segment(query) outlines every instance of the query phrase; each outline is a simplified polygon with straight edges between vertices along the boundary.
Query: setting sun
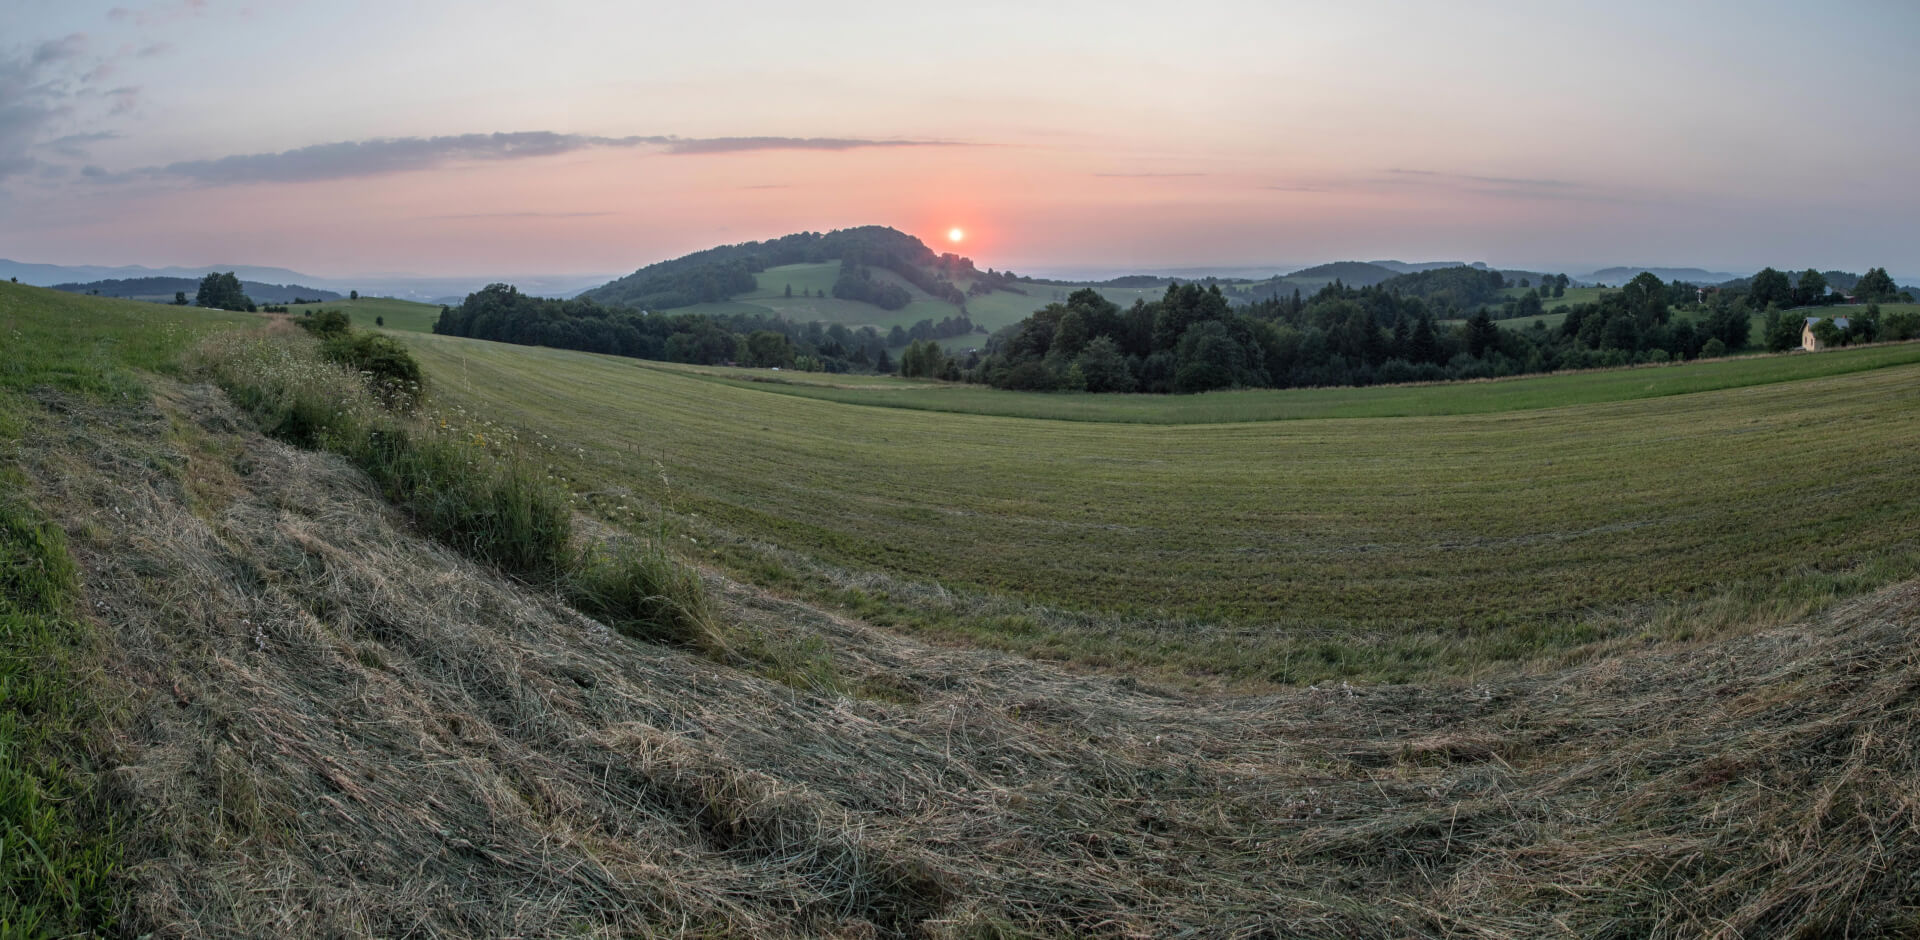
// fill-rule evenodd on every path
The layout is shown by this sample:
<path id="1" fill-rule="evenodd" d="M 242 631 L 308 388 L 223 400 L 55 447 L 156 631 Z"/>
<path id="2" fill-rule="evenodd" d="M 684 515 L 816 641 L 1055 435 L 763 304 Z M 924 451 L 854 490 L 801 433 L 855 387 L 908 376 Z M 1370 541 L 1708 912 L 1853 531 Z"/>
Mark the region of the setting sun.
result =
<path id="1" fill-rule="evenodd" d="M 950 242 L 958 243 L 964 239 L 965 233 L 960 227 L 954 227 L 949 229 L 947 236 Z"/>

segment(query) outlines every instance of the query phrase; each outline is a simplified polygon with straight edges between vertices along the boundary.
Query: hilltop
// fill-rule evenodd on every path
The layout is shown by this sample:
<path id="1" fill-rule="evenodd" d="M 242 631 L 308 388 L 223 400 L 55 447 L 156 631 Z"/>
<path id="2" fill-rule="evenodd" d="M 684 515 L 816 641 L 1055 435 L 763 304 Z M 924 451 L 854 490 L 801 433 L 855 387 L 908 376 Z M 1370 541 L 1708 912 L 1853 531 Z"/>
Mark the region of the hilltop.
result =
<path id="1" fill-rule="evenodd" d="M 1297 280 L 1338 280 L 1352 287 L 1368 287 L 1391 279 L 1402 273 L 1386 266 L 1366 262 L 1348 261 L 1325 264 L 1293 272 L 1285 278 Z"/>
<path id="2" fill-rule="evenodd" d="M 914 294 L 892 279 L 876 276 L 875 271 L 890 273 L 928 296 L 958 306 L 970 295 L 991 292 L 1012 278 L 980 273 L 969 259 L 949 253 L 937 255 L 919 239 L 885 226 L 865 226 L 824 233 L 799 233 L 761 242 L 748 242 L 709 249 L 643 267 L 632 274 L 582 293 L 579 297 L 601 303 L 651 309 L 669 309 L 728 300 L 758 290 L 761 285 L 754 275 L 776 268 L 836 262 L 840 267 L 829 289 L 814 283 L 802 285 L 807 292 L 870 304 L 885 310 L 900 310 L 915 299 Z"/>

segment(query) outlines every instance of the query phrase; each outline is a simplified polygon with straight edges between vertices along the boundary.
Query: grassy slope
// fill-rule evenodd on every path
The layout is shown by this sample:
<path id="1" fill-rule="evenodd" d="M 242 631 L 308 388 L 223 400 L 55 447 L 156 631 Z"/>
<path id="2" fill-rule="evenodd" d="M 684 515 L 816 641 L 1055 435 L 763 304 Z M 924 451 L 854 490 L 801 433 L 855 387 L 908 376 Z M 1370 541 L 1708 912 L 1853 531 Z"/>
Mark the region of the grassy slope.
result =
<path id="1" fill-rule="evenodd" d="M 363 298 L 356 300 L 342 300 L 318 304 L 288 306 L 293 315 L 322 310 L 339 310 L 348 314 L 353 326 L 357 328 L 375 328 L 376 317 L 384 319 L 384 329 L 413 332 L 430 333 L 439 316 L 440 306 L 388 298 Z"/>
<path id="2" fill-rule="evenodd" d="M 1435 417 L 1166 426 L 1043 421 L 851 407 L 576 353 L 423 337 L 413 344 L 449 399 L 556 438 L 575 478 L 588 490 L 629 487 L 700 518 L 716 558 L 771 582 L 803 581 L 812 562 L 1103 615 L 1091 629 L 1038 625 L 1026 615 L 940 626 L 1023 651 L 1278 679 L 1345 673 L 1404 677 L 1575 644 L 1606 633 L 1608 616 L 1651 600 L 1737 592 L 1771 603 L 1778 592 L 1829 591 L 1832 572 L 1869 572 L 1868 581 L 1910 571 L 1920 474 L 1920 346 L 1854 351 L 1908 362 L 1862 373 L 1653 399 L 1540 408 L 1591 394 L 1588 385 L 1721 375 L 1714 366 L 1536 379 L 1534 410 Z M 1237 627 L 1127 633 L 1114 624 L 1153 610 Z M 1817 374 L 1837 359 L 1772 360 Z"/>

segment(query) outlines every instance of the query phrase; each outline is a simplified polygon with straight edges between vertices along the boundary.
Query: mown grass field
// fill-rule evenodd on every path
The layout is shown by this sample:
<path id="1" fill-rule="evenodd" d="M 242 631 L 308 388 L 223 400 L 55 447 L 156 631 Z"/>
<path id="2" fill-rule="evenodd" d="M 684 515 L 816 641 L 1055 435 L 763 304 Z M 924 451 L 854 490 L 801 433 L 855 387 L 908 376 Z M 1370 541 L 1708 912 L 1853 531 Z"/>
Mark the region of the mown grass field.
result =
<path id="1" fill-rule="evenodd" d="M 1277 682 L 1344 674 L 1396 678 L 1471 670 L 1647 628 L 1648 606 L 1708 604 L 1722 619 L 1675 620 L 1660 629 L 1686 633 L 1888 577 L 1913 571 L 1920 499 L 1920 346 L 1435 388 L 1269 394 L 1268 415 L 1301 420 L 1230 423 L 1145 423 L 1150 410 L 1221 407 L 1203 398 L 1089 402 L 1083 408 L 1137 408 L 1132 423 L 913 412 L 791 394 L 802 386 L 748 386 L 612 358 L 433 337 L 410 338 L 445 401 L 551 437 L 557 465 L 588 493 L 627 492 L 677 511 L 698 535 L 693 551 L 763 582 L 823 596 L 878 617 L 1039 655 Z M 946 394 L 815 388 L 821 396 Z M 961 607 L 945 591 L 1015 604 Z M 1034 396 L 1049 409 L 1072 398 Z"/>
<path id="2" fill-rule="evenodd" d="M 376 328 L 376 320 L 385 320 L 381 328 L 409 332 L 431 333 L 441 311 L 438 305 L 387 298 L 363 298 L 356 300 L 345 299 L 317 304 L 289 305 L 289 311 L 295 316 L 322 310 L 337 310 L 347 313 L 354 328 Z"/>

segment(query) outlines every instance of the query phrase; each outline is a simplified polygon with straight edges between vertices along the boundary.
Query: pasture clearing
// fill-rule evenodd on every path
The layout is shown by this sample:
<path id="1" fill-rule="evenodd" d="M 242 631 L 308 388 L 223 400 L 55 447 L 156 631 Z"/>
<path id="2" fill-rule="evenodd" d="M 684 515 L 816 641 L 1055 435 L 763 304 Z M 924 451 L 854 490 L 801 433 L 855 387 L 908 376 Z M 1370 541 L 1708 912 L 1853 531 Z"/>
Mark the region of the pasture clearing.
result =
<path id="1" fill-rule="evenodd" d="M 697 555 L 762 583 L 831 602 L 880 622 L 1072 662 L 1260 684 L 1344 676 L 1398 679 L 1469 673 L 1638 634 L 1698 636 L 1803 611 L 1830 598 L 1911 574 L 1920 555 L 1920 346 L 1852 350 L 1858 372 L 1836 375 L 1832 358 L 1770 359 L 1772 383 L 1657 397 L 1572 405 L 1594 383 L 1618 396 L 1621 383 L 1727 384 L 1747 361 L 1688 367 L 1541 378 L 1516 395 L 1495 382 L 1458 387 L 1481 413 L 1222 424 L 1159 424 L 1045 420 L 860 407 L 810 396 L 945 394 L 734 384 L 604 356 L 418 336 L 411 343 L 446 401 L 553 439 L 559 465 L 582 492 L 629 495 L 673 511 L 689 525 Z M 1442 389 L 1378 389 L 1407 398 L 1354 409 L 1407 410 Z M 1162 398 L 1132 407 L 1181 407 Z M 1294 393 L 1271 393 L 1280 412 Z M 1813 377 L 1780 381 L 1796 367 Z"/>
<path id="2" fill-rule="evenodd" d="M 791 288 L 793 293 L 811 296 L 817 291 L 831 298 L 833 285 L 837 280 L 841 265 L 839 261 L 776 266 L 754 274 L 758 289 L 751 292 L 735 296 L 734 300 L 749 301 L 763 299 L 787 299 L 787 288 Z"/>
<path id="3" fill-rule="evenodd" d="M 391 298 L 376 298 L 362 297 L 357 300 L 343 299 L 324 303 L 288 306 L 289 313 L 295 317 L 324 310 L 337 310 L 347 314 L 353 327 L 357 329 L 383 329 L 410 332 L 431 333 L 440 313 L 441 306 Z M 381 326 L 376 327 L 376 320 L 385 320 Z"/>

